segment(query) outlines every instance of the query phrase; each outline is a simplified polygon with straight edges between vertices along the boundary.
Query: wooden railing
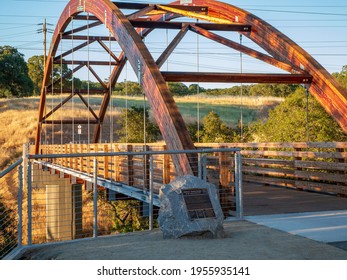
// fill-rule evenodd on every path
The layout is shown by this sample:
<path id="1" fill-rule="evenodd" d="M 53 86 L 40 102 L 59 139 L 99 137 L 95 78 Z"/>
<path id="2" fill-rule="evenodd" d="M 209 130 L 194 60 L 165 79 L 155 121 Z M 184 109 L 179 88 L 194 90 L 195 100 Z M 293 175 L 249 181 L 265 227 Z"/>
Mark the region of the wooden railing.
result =
<path id="1" fill-rule="evenodd" d="M 320 192 L 344 196 L 347 196 L 347 142 L 301 142 L 299 143 L 252 143 L 196 144 L 196 148 L 237 147 L 242 148 L 243 162 L 243 180 L 249 182 L 262 183 L 290 188 Z M 99 173 L 106 178 L 113 178 L 117 181 L 127 182 L 131 185 L 144 185 L 146 178 L 144 174 L 144 156 L 124 156 L 119 157 L 99 159 Z M 42 153 L 48 154 L 83 153 L 89 152 L 134 151 L 143 151 L 144 146 L 140 144 L 125 145 L 121 144 L 94 144 L 90 145 L 80 144 L 69 144 L 65 145 L 50 145 L 42 147 Z M 221 187 L 230 187 L 233 180 L 232 167 L 233 161 L 230 155 L 224 155 L 220 153 L 208 154 L 208 168 L 209 180 Z M 154 157 L 155 169 L 155 182 L 157 186 L 170 181 L 176 176 L 170 156 L 160 155 Z M 92 172 L 92 160 L 85 158 L 60 158 L 57 163 L 88 173 Z M 146 146 L 146 150 L 165 150 L 165 144 L 152 144 Z"/>
<path id="2" fill-rule="evenodd" d="M 345 196 L 347 195 L 347 142 L 300 142 L 298 143 L 246 143 L 218 144 L 218 146 L 234 147 L 238 147 L 242 148 L 243 162 L 243 181 L 262 183 L 304 190 L 320 192 Z M 207 145 L 211 147 L 215 145 Z M 200 147 L 203 145 L 196 145 Z"/>

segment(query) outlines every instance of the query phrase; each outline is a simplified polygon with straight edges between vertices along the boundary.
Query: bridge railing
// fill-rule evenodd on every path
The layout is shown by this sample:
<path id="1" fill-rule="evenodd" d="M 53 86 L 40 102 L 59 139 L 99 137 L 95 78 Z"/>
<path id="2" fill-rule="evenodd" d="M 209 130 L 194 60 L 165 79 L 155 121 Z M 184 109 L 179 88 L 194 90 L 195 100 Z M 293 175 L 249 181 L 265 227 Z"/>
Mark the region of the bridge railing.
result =
<path id="1" fill-rule="evenodd" d="M 242 166 L 243 170 L 243 178 L 245 182 L 253 182 L 262 183 L 301 190 L 311 191 L 325 193 L 347 197 L 347 142 L 298 142 L 296 143 L 241 143 L 223 144 L 224 147 L 238 147 L 242 149 L 242 153 L 243 162 Z M 207 145 L 214 148 L 217 145 Z M 199 144 L 198 147 L 203 147 Z"/>
<path id="2" fill-rule="evenodd" d="M 169 151 L 154 149 L 147 147 L 141 150 L 136 147 L 131 151 L 119 151 L 101 150 L 101 145 L 98 150 L 69 153 L 60 148 L 56 153 L 38 155 L 28 154 L 23 158 L 23 163 L 18 163 L 21 173 L 15 172 L 14 167 L 4 176 L 11 176 L 14 171 L 14 184 L 6 183 L 1 190 L 0 194 L 15 192 L 9 200 L 7 205 L 15 205 L 11 208 L 13 213 L 9 215 L 2 210 L 1 215 L 6 216 L 6 220 L 10 220 L 14 226 L 10 231 L 13 240 L 9 248 L 1 247 L 2 258 L 8 258 L 8 254 L 15 249 L 29 249 L 40 244 L 71 241 L 76 239 L 89 238 L 95 238 L 99 236 L 146 229 L 151 229 L 157 226 L 156 221 L 159 203 L 158 191 L 163 182 L 169 183 L 176 175 L 171 166 L 171 153 L 188 153 L 197 154 L 198 175 L 204 180 L 222 180 L 224 184 L 217 184 L 217 188 L 223 210 L 226 215 L 232 214 L 242 219 L 242 185 L 240 149 L 228 148 L 203 149 L 190 151 Z M 223 161 L 211 161 L 207 158 L 216 154 L 222 155 Z M 212 178 L 217 174 L 223 174 L 218 170 L 223 170 L 225 178 Z M 235 188 L 239 196 L 235 197 Z"/>
<path id="3" fill-rule="evenodd" d="M 22 246 L 22 234 L 23 230 L 22 225 L 22 208 L 25 202 L 23 198 L 23 177 L 22 158 L 0 173 L 0 259 L 4 258 L 7 255 L 13 250 Z"/>
<path id="4" fill-rule="evenodd" d="M 343 196 L 347 196 L 347 142 L 294 142 L 290 143 L 229 143 L 217 144 L 205 143 L 195 144 L 196 148 L 240 148 L 243 160 L 243 179 L 247 182 L 262 183 L 296 189 L 326 193 Z M 127 163 L 127 158 L 123 158 L 118 161 L 112 161 L 109 157 L 100 163 L 100 173 L 104 173 L 104 177 L 113 176 L 118 179 L 136 183 L 141 183 L 142 158 L 135 157 Z M 125 145 L 121 144 L 94 144 L 90 145 L 80 144 L 70 144 L 66 145 L 50 145 L 42 147 L 42 153 L 81 153 L 89 151 L 97 152 L 110 151 L 143 151 L 144 147 L 140 144 Z M 209 177 L 215 183 L 223 185 L 232 175 L 222 163 L 230 161 L 221 154 L 215 153 L 207 155 L 208 162 L 212 163 L 208 168 Z M 156 161 L 158 169 L 156 173 L 156 183 L 166 183 L 176 176 L 173 165 L 169 156 L 162 155 L 162 159 L 157 156 Z M 89 159 L 78 158 L 80 159 L 61 159 L 60 164 L 88 172 L 92 163 Z M 165 145 L 159 144 L 146 145 L 146 150 L 165 150 Z"/>

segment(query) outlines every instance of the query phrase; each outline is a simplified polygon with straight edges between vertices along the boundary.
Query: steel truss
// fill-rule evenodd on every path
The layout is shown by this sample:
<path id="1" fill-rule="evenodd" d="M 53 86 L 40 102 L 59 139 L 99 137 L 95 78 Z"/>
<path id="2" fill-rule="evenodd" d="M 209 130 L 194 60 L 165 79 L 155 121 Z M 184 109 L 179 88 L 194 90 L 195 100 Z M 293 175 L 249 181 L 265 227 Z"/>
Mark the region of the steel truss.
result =
<path id="1" fill-rule="evenodd" d="M 89 123 L 95 125 L 93 142 L 99 142 L 101 128 L 111 97 L 111 89 L 115 86 L 127 60 L 138 75 L 141 86 L 147 98 L 168 148 L 172 150 L 192 150 L 194 146 L 182 117 L 168 88 L 166 81 L 272 83 L 305 84 L 310 85 L 310 92 L 335 119 L 343 129 L 347 132 L 347 93 L 325 69 L 303 49 L 282 33 L 261 19 L 246 11 L 228 4 L 211 0 L 191 0 L 189 4 L 181 5 L 179 1 L 167 5 L 114 2 L 107 0 L 71 0 L 62 13 L 54 33 L 51 48 L 47 60 L 40 100 L 35 152 L 39 154 L 41 133 L 43 124 L 57 124 L 63 122 L 49 118 L 73 97 L 78 96 L 88 109 L 93 118 Z M 185 72 L 162 72 L 160 68 L 173 52 L 189 30 L 202 36 L 290 73 L 288 74 L 199 73 Z M 78 89 L 68 89 L 71 94 L 49 112 L 45 112 L 47 93 L 54 90 L 59 81 L 51 81 L 52 64 L 65 64 L 74 66 L 63 78 L 68 78 L 84 67 L 99 81 L 103 89 L 89 92 L 103 93 L 103 99 L 98 114 L 93 110 L 82 95 L 86 92 Z M 156 61 L 142 40 L 155 29 L 178 29 L 178 33 Z M 111 61 L 88 61 L 87 59 L 69 60 L 64 57 L 97 42 L 111 57 Z M 173 155 L 174 164 L 178 174 L 191 174 L 196 172 L 193 164 L 195 155 Z M 247 37 L 267 52 L 265 53 L 254 50 L 217 34 L 218 31 L 237 32 Z M 113 36 L 86 36 L 79 33 L 99 26 L 104 24 Z M 84 42 L 61 54 L 57 54 L 61 40 L 80 40 Z M 114 67 L 106 84 L 94 69 L 94 65 Z M 118 55 L 109 49 L 105 41 L 117 41 L 122 51 Z M 70 30 L 66 30 L 72 20 L 84 21 L 85 25 Z M 74 120 L 74 123 L 86 123 L 86 120 Z M 198 19 L 194 23 L 186 18 Z M 73 123 L 65 119 L 64 123 Z"/>

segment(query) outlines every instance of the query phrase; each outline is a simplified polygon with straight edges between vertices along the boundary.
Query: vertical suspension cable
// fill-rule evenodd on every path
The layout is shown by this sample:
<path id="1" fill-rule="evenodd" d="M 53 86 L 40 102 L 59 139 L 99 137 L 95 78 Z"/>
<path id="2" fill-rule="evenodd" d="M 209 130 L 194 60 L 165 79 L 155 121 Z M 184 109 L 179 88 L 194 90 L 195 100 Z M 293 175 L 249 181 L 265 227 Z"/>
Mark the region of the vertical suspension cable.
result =
<path id="1" fill-rule="evenodd" d="M 144 149 L 146 152 L 146 96 L 144 91 L 143 93 L 143 139 Z M 141 66 L 140 64 L 139 73 L 139 82 L 141 88 Z M 142 34 L 143 30 L 141 27 L 140 35 L 141 33 L 141 37 L 142 39 Z M 145 43 L 146 38 L 143 38 L 143 39 Z"/>
<path id="2" fill-rule="evenodd" d="M 52 62 L 51 75 L 52 83 L 52 87 L 51 94 L 52 92 L 51 103 L 52 111 L 53 113 L 54 105 L 54 59 L 52 55 Z M 51 128 L 52 137 L 51 142 L 53 146 L 54 144 L 54 125 L 52 121 Z"/>
<path id="3" fill-rule="evenodd" d="M 111 150 L 112 152 L 113 134 L 114 125 L 113 120 L 113 102 L 111 78 L 112 72 L 112 64 L 111 66 L 112 61 L 111 52 L 112 48 L 111 43 L 111 32 L 109 32 L 109 52 L 110 50 L 109 57 L 109 86 L 110 104 L 110 136 Z"/>
<path id="4" fill-rule="evenodd" d="M 90 38 L 89 21 L 89 11 L 87 14 L 87 43 L 88 41 L 87 50 L 87 69 L 88 67 L 87 76 L 87 101 L 88 105 L 87 118 L 88 121 L 87 126 L 87 138 L 88 150 L 89 152 L 90 142 L 90 114 L 89 110 L 90 106 L 90 46 L 89 42 Z"/>
<path id="5" fill-rule="evenodd" d="M 45 125 L 45 129 L 43 131 L 42 127 L 42 123 L 41 125 L 41 130 L 43 134 L 44 132 L 44 144 L 46 145 L 48 144 L 47 139 L 47 125 Z M 44 111 L 44 116 L 48 115 L 47 114 L 47 104 L 45 104 Z M 47 89 L 47 86 L 45 86 L 45 93 L 46 97 L 48 93 Z"/>
<path id="6" fill-rule="evenodd" d="M 243 142 L 243 83 L 241 83 L 240 88 L 240 132 L 241 142 Z M 241 75 L 243 72 L 243 55 L 241 51 L 240 53 L 240 69 Z M 240 45 L 242 45 L 242 34 L 240 34 Z"/>
<path id="7" fill-rule="evenodd" d="M 200 143 L 200 104 L 199 100 L 200 86 L 200 82 L 198 82 L 197 85 L 197 133 L 198 143 Z M 200 62 L 199 56 L 200 52 L 199 51 L 199 35 L 197 32 L 197 70 L 198 74 L 200 70 L 200 65 L 199 60 Z M 198 18 L 197 20 L 197 24 L 199 22 Z"/>
<path id="8" fill-rule="evenodd" d="M 144 92 L 143 94 L 143 142 L 145 148 L 146 145 L 146 96 Z"/>
<path id="9" fill-rule="evenodd" d="M 110 151 L 113 152 L 114 152 L 113 147 L 113 133 L 114 129 L 113 120 L 113 105 L 112 86 L 111 76 L 112 74 L 112 64 L 111 66 L 112 61 L 111 50 L 112 52 L 111 37 L 111 33 L 109 30 L 109 77 L 108 81 L 110 100 L 110 108 L 109 112 L 110 116 L 109 133 L 110 139 Z M 118 166 L 114 163 L 116 163 L 117 159 L 116 157 L 110 157 L 110 162 L 111 166 Z M 115 172 L 111 174 L 110 178 L 112 182 L 113 177 L 112 175 L 117 173 L 117 170 L 115 170 Z"/>
<path id="10" fill-rule="evenodd" d="M 62 59 L 63 61 L 62 53 L 63 49 L 62 42 L 62 33 L 60 33 L 60 54 L 61 52 L 60 59 L 60 102 L 61 106 L 60 111 L 60 117 L 61 135 L 60 143 L 62 146 L 63 142 L 63 132 L 64 134 L 63 127 L 63 112 L 62 107 L 63 99 L 62 94 L 63 96 L 63 68 Z"/>
<path id="11" fill-rule="evenodd" d="M 147 152 L 147 148 L 146 143 L 147 145 L 146 136 L 146 96 L 144 91 L 142 91 L 143 93 L 143 151 Z M 143 157 L 144 161 L 143 178 L 143 190 L 146 191 L 147 185 L 147 176 L 148 172 L 147 167 L 147 155 L 144 155 Z M 141 70 L 142 72 L 141 65 L 140 63 L 139 72 L 139 83 L 141 88 L 142 88 L 141 83 L 142 85 L 142 75 Z M 141 39 L 142 37 L 142 27 L 141 29 Z M 146 38 L 143 38 L 144 42 L 145 42 Z"/>
<path id="12" fill-rule="evenodd" d="M 305 87 L 306 91 L 306 139 L 307 137 L 306 141 L 309 142 L 310 138 L 309 129 L 309 92 L 307 84 Z"/>
<path id="13" fill-rule="evenodd" d="M 125 85 L 126 95 L 125 105 L 126 109 L 125 114 L 125 131 L 126 137 L 125 135 L 126 143 L 127 145 L 128 143 L 128 62 L 126 59 L 126 66 L 125 64 L 126 70 L 126 81 Z"/>
<path id="14" fill-rule="evenodd" d="M 166 29 L 166 48 L 168 47 L 169 43 L 168 44 L 169 38 L 168 40 L 169 35 L 169 31 L 170 30 Z M 166 61 L 166 71 L 169 71 L 169 56 Z M 165 13 L 163 16 L 163 20 L 165 23 Z"/>
<path id="15" fill-rule="evenodd" d="M 74 112 L 74 72 L 72 71 L 71 90 L 71 96 L 72 96 L 71 101 L 71 105 L 72 113 L 71 112 L 72 119 L 72 143 L 75 143 L 75 138 L 74 140 L 75 134 L 75 130 L 74 125 L 75 127 Z M 72 48 L 72 69 L 74 69 L 74 24 L 73 17 L 71 17 L 71 26 L 72 34 L 71 32 Z"/>

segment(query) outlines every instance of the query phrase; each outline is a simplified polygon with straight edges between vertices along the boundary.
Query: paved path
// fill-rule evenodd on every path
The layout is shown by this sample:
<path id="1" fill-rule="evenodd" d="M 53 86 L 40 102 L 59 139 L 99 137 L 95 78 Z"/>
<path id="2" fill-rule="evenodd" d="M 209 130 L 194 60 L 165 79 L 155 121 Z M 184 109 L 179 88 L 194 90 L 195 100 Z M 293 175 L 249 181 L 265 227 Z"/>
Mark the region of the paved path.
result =
<path id="1" fill-rule="evenodd" d="M 347 260 L 347 251 L 338 248 L 327 244 L 275 229 L 245 221 L 225 222 L 225 230 L 228 237 L 221 239 L 163 239 L 161 231 L 143 232 L 77 241 L 38 247 L 29 250 L 20 258 L 25 259 L 48 260 L 46 259 L 67 260 L 187 260 L 277 260 Z"/>
<path id="2" fill-rule="evenodd" d="M 255 184 L 245 184 L 244 197 L 246 221 L 225 221 L 226 239 L 190 239 L 164 240 L 160 231 L 156 230 L 152 232 L 148 231 L 86 240 L 75 241 L 59 244 L 51 244 L 30 249 L 21 257 L 25 259 L 35 259 L 98 260 L 102 259 L 109 260 L 121 259 L 125 260 L 168 259 L 179 260 L 183 259 L 192 260 L 204 259 L 265 260 L 285 260 L 289 259 L 302 260 L 307 259 L 316 260 L 328 259 L 332 260 L 339 259 L 347 260 L 347 199 L 338 197 Z"/>
<path id="3" fill-rule="evenodd" d="M 244 212 L 246 216 L 293 213 L 317 212 L 335 210 L 347 210 L 347 198 L 333 196 L 331 195 L 322 194 L 304 191 L 300 191 L 279 187 L 270 186 L 262 184 L 248 183 L 244 183 Z"/>
<path id="4" fill-rule="evenodd" d="M 313 212 L 286 214 L 251 216 L 245 217 L 246 220 L 272 228 L 277 229 L 296 235 L 299 235 L 314 240 L 327 243 L 347 241 L 347 210 L 343 211 L 335 211 Z"/>

